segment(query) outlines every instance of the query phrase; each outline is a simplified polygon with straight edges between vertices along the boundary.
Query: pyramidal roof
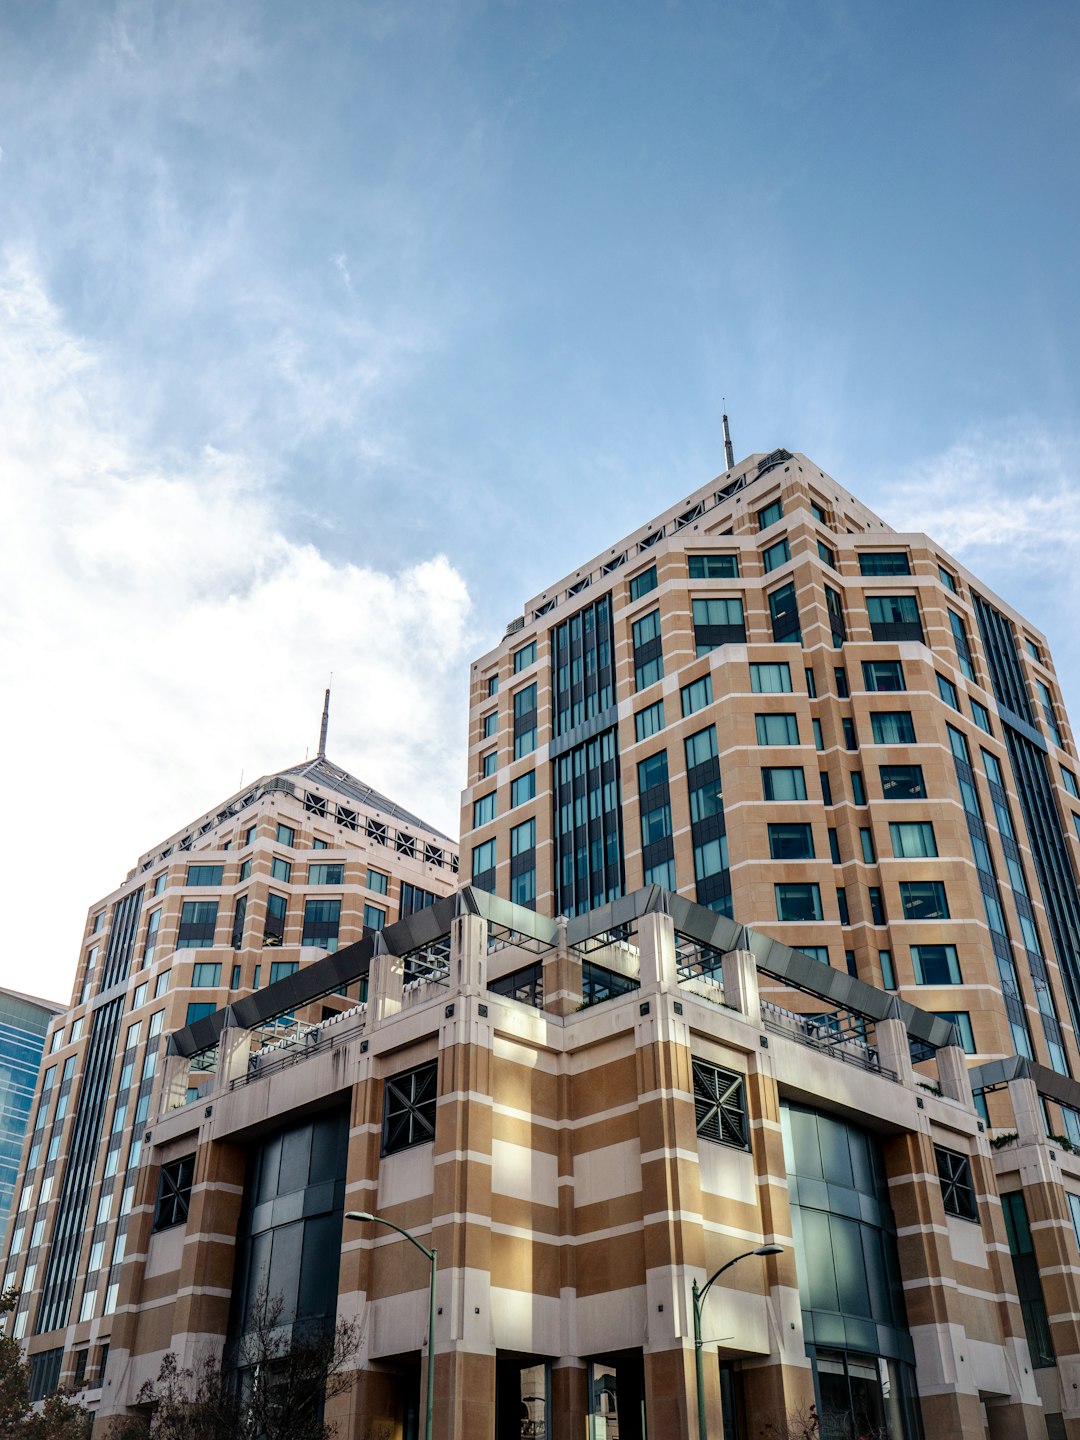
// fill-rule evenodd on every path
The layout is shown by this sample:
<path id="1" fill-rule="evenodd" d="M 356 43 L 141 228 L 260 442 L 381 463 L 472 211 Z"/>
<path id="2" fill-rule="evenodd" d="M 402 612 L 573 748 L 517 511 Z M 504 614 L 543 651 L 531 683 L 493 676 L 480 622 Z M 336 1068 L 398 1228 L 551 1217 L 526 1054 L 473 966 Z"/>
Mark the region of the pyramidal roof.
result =
<path id="1" fill-rule="evenodd" d="M 317 756 L 313 759 L 274 773 L 282 777 L 305 779 L 314 784 L 320 784 L 374 809 L 399 822 L 416 827 L 439 837 L 456 846 L 458 842 L 433 825 L 405 809 L 364 782 L 322 756 Z"/>

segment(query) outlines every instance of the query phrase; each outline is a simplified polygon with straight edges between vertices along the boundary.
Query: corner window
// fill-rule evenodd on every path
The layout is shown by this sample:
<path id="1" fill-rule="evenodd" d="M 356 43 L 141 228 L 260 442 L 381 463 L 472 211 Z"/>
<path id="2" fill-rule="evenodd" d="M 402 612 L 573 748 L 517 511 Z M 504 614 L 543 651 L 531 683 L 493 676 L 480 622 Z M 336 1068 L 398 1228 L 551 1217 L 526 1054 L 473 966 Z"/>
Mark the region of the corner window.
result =
<path id="1" fill-rule="evenodd" d="M 942 584 L 953 593 L 957 593 L 957 584 L 955 579 L 950 572 L 940 565 L 938 567 L 939 578 Z"/>
<path id="2" fill-rule="evenodd" d="M 771 801 L 806 800 L 805 776 L 802 767 L 762 767 L 763 799 Z"/>
<path id="3" fill-rule="evenodd" d="M 967 1055 L 976 1053 L 970 1016 L 970 1012 L 933 1012 L 943 1019 L 955 1025 L 957 1029 L 961 1046 Z"/>
<path id="4" fill-rule="evenodd" d="M 344 884 L 344 877 L 345 865 L 341 862 L 310 863 L 308 870 L 308 884 L 340 886 Z"/>
<path id="5" fill-rule="evenodd" d="M 664 673 L 660 624 L 660 613 L 658 608 L 632 624 L 635 674 L 635 689 L 640 691 L 662 678 Z"/>
<path id="6" fill-rule="evenodd" d="M 635 714 L 635 740 L 640 742 L 659 732 L 664 726 L 664 702 L 660 700 Z"/>
<path id="7" fill-rule="evenodd" d="M 534 798 L 536 793 L 536 778 L 535 769 L 523 775 L 518 777 L 511 782 L 511 808 L 514 808 Z"/>
<path id="8" fill-rule="evenodd" d="M 482 825 L 488 823 L 496 818 L 496 792 L 493 791 L 487 795 L 473 801 L 473 827 L 477 828 Z"/>
<path id="9" fill-rule="evenodd" d="M 518 673 L 535 663 L 537 655 L 536 641 L 534 640 L 515 652 L 513 656 L 513 673 Z"/>
<path id="10" fill-rule="evenodd" d="M 770 857 L 775 860 L 794 860 L 815 859 L 815 854 L 811 826 L 806 823 L 768 824 L 768 833 Z"/>
<path id="11" fill-rule="evenodd" d="M 437 1061 L 431 1062 L 386 1079 L 384 1089 L 384 1107 L 382 1153 L 386 1157 L 419 1144 L 434 1141 L 437 1098 Z"/>
<path id="12" fill-rule="evenodd" d="M 152 1231 L 157 1232 L 186 1222 L 188 1216 L 196 1155 L 192 1154 L 162 1165 Z"/>
<path id="13" fill-rule="evenodd" d="M 938 855 L 932 822 L 890 822 L 889 827 L 893 853 L 895 858 L 934 858 Z"/>
<path id="14" fill-rule="evenodd" d="M 484 739 L 491 738 L 495 736 L 497 729 L 498 718 L 497 711 L 493 711 L 481 718 L 481 734 Z"/>
<path id="15" fill-rule="evenodd" d="M 784 746 L 800 744 L 796 715 L 781 713 L 779 714 L 759 714 L 755 715 L 757 742 L 759 746 L 771 745 Z"/>
<path id="16" fill-rule="evenodd" d="M 911 573 L 908 552 L 862 552 L 859 556 L 860 573 L 864 575 L 877 576 L 907 575 Z"/>
<path id="17" fill-rule="evenodd" d="M 375 869 L 369 868 L 367 872 L 366 886 L 371 891 L 385 896 L 388 892 L 388 875 Z"/>
<path id="18" fill-rule="evenodd" d="M 875 712 L 870 715 L 873 739 L 876 744 L 908 744 L 915 743 L 916 737 L 911 712 Z"/>
<path id="19" fill-rule="evenodd" d="M 789 561 L 791 557 L 789 541 L 785 538 L 762 551 L 762 557 L 765 573 L 769 573 Z"/>
<path id="20" fill-rule="evenodd" d="M 791 581 L 768 595 L 768 600 L 774 641 L 778 643 L 801 643 L 801 633 L 796 598 L 796 585 Z"/>
<path id="21" fill-rule="evenodd" d="M 969 701 L 973 720 L 986 734 L 993 735 L 989 711 L 980 703 L 970 696 Z"/>
<path id="22" fill-rule="evenodd" d="M 783 514 L 782 501 L 778 498 L 774 502 L 758 511 L 757 517 L 759 532 L 765 529 L 780 519 Z"/>
<path id="23" fill-rule="evenodd" d="M 658 584 L 656 566 L 652 565 L 629 581 L 629 597 L 631 601 L 636 601 L 646 594 L 656 589 Z"/>
<path id="24" fill-rule="evenodd" d="M 935 1146 L 938 1174 L 946 1213 L 970 1221 L 978 1222 L 978 1213 L 969 1159 L 967 1155 L 952 1151 L 940 1146 Z"/>
<path id="25" fill-rule="evenodd" d="M 836 570 L 835 555 L 833 549 L 823 542 L 819 540 L 817 543 L 817 547 L 819 558 L 832 569 Z"/>
<path id="26" fill-rule="evenodd" d="M 883 798 L 895 800 L 919 799 L 926 798 L 927 793 L 921 765 L 882 765 L 879 769 Z"/>
<path id="27" fill-rule="evenodd" d="M 186 882 L 187 886 L 218 886 L 222 883 L 223 865 L 188 865 Z"/>
<path id="28" fill-rule="evenodd" d="M 290 847 L 295 846 L 295 829 L 282 823 L 278 823 L 276 831 L 276 839 L 277 843 Z"/>
<path id="29" fill-rule="evenodd" d="M 365 928 L 375 931 L 380 931 L 384 928 L 386 920 L 386 911 L 369 903 L 365 903 L 364 907 L 363 924 Z"/>
<path id="30" fill-rule="evenodd" d="M 713 698 L 711 674 L 707 674 L 700 679 L 682 688 L 681 695 L 682 714 L 684 718 L 693 714 L 712 703 Z"/>
<path id="31" fill-rule="evenodd" d="M 499 687 L 499 676 L 496 674 L 488 677 L 486 687 L 486 693 L 489 698 L 497 694 Z"/>
<path id="32" fill-rule="evenodd" d="M 217 987 L 220 983 L 221 967 L 220 963 L 198 963 L 193 966 L 192 984 L 193 988 Z"/>
<path id="33" fill-rule="evenodd" d="M 909 640 L 924 641 L 916 597 L 912 595 L 890 596 L 872 596 L 867 597 L 867 609 L 874 641 L 896 641 Z"/>
<path id="34" fill-rule="evenodd" d="M 498 766 L 498 752 L 494 749 L 484 754 L 481 758 L 481 778 L 490 778 L 496 774 Z"/>
<path id="35" fill-rule="evenodd" d="M 960 711 L 958 695 L 955 685 L 947 678 L 937 672 L 936 677 L 940 698 L 955 711 Z"/>
<path id="36" fill-rule="evenodd" d="M 744 1149 L 749 1149 L 744 1076 L 695 1058 L 692 1064 L 697 1134 L 704 1139 L 717 1143 Z"/>
<path id="37" fill-rule="evenodd" d="M 1062 766 L 1061 771 L 1062 782 L 1066 790 L 1072 797 L 1080 799 L 1080 792 L 1075 775 L 1070 771 Z"/>
<path id="38" fill-rule="evenodd" d="M 746 634 L 742 599 L 736 597 L 694 598 L 691 603 L 695 642 L 695 653 L 698 658 L 716 648 L 729 643 L 745 643 Z"/>

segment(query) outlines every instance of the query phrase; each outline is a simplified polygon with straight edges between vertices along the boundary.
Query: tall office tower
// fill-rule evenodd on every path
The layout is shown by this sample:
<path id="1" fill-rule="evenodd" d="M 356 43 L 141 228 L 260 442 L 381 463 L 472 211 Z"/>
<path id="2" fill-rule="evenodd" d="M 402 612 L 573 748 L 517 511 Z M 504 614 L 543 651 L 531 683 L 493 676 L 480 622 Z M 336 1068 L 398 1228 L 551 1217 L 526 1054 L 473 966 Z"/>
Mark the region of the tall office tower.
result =
<path id="1" fill-rule="evenodd" d="M 744 461 L 530 600 L 498 646 L 471 669 L 469 786 L 463 795 L 462 852 L 473 884 L 549 915 L 578 915 L 651 882 L 794 945 L 823 962 L 954 1020 L 973 1060 L 1020 1056 L 1067 1076 L 1080 1072 L 1074 1032 L 1080 988 L 1080 796 L 1075 745 L 1044 636 L 924 534 L 897 534 L 804 456 L 780 450 Z M 1050 1127 L 1080 1145 L 1080 1113 L 1053 1105 Z"/>
<path id="2" fill-rule="evenodd" d="M 70 1008 L 51 1025 L 22 1166 L 17 1215 L 10 1229 L 3 1283 L 22 1287 L 12 1333 L 28 1345 L 33 1397 L 45 1396 L 61 1382 L 86 1389 L 93 1404 L 107 1355 L 140 1155 L 167 1036 L 228 1006 L 243 1014 L 269 985 L 290 985 L 314 962 L 447 894 L 456 885 L 457 855 L 453 841 L 320 755 L 315 760 L 263 777 L 141 856 L 117 890 L 90 907 Z M 284 1014 L 259 1030 L 257 1049 L 287 1048 L 314 1022 L 348 1007 L 361 997 L 356 985 Z M 196 1065 L 172 1069 L 171 1104 L 196 1102 L 209 1077 Z"/>
<path id="3" fill-rule="evenodd" d="M 65 1009 L 62 1005 L 0 987 L 0 1240 L 6 1232 L 19 1170 L 19 1163 L 31 1113 L 33 1096 L 40 1068 L 43 1046 L 50 1021 Z"/>

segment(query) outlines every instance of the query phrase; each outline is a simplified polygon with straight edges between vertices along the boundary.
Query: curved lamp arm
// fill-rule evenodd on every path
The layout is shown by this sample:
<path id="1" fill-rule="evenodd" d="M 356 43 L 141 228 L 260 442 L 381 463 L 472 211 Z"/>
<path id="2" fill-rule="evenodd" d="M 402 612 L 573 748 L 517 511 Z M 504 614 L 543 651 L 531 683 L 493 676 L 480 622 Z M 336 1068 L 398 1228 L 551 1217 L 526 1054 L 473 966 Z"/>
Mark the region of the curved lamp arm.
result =
<path id="1" fill-rule="evenodd" d="M 437 1252 L 424 1246 L 409 1232 L 388 1219 L 368 1212 L 346 1212 L 344 1218 L 361 1222 L 367 1222 L 380 1223 L 391 1228 L 408 1240 L 431 1262 Z"/>

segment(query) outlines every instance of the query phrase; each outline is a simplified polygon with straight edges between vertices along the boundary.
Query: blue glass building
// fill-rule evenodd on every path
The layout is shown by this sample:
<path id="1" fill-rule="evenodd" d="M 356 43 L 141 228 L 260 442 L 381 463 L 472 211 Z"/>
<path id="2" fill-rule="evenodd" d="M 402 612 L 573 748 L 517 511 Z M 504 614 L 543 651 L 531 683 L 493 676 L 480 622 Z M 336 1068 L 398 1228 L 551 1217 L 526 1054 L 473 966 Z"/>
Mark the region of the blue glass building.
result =
<path id="1" fill-rule="evenodd" d="M 51 1020 L 64 1010 L 64 1006 L 6 989 L 0 989 L 0 1236 L 6 1232 L 17 1180 L 21 1155 L 43 1051 L 45 1036 Z"/>

